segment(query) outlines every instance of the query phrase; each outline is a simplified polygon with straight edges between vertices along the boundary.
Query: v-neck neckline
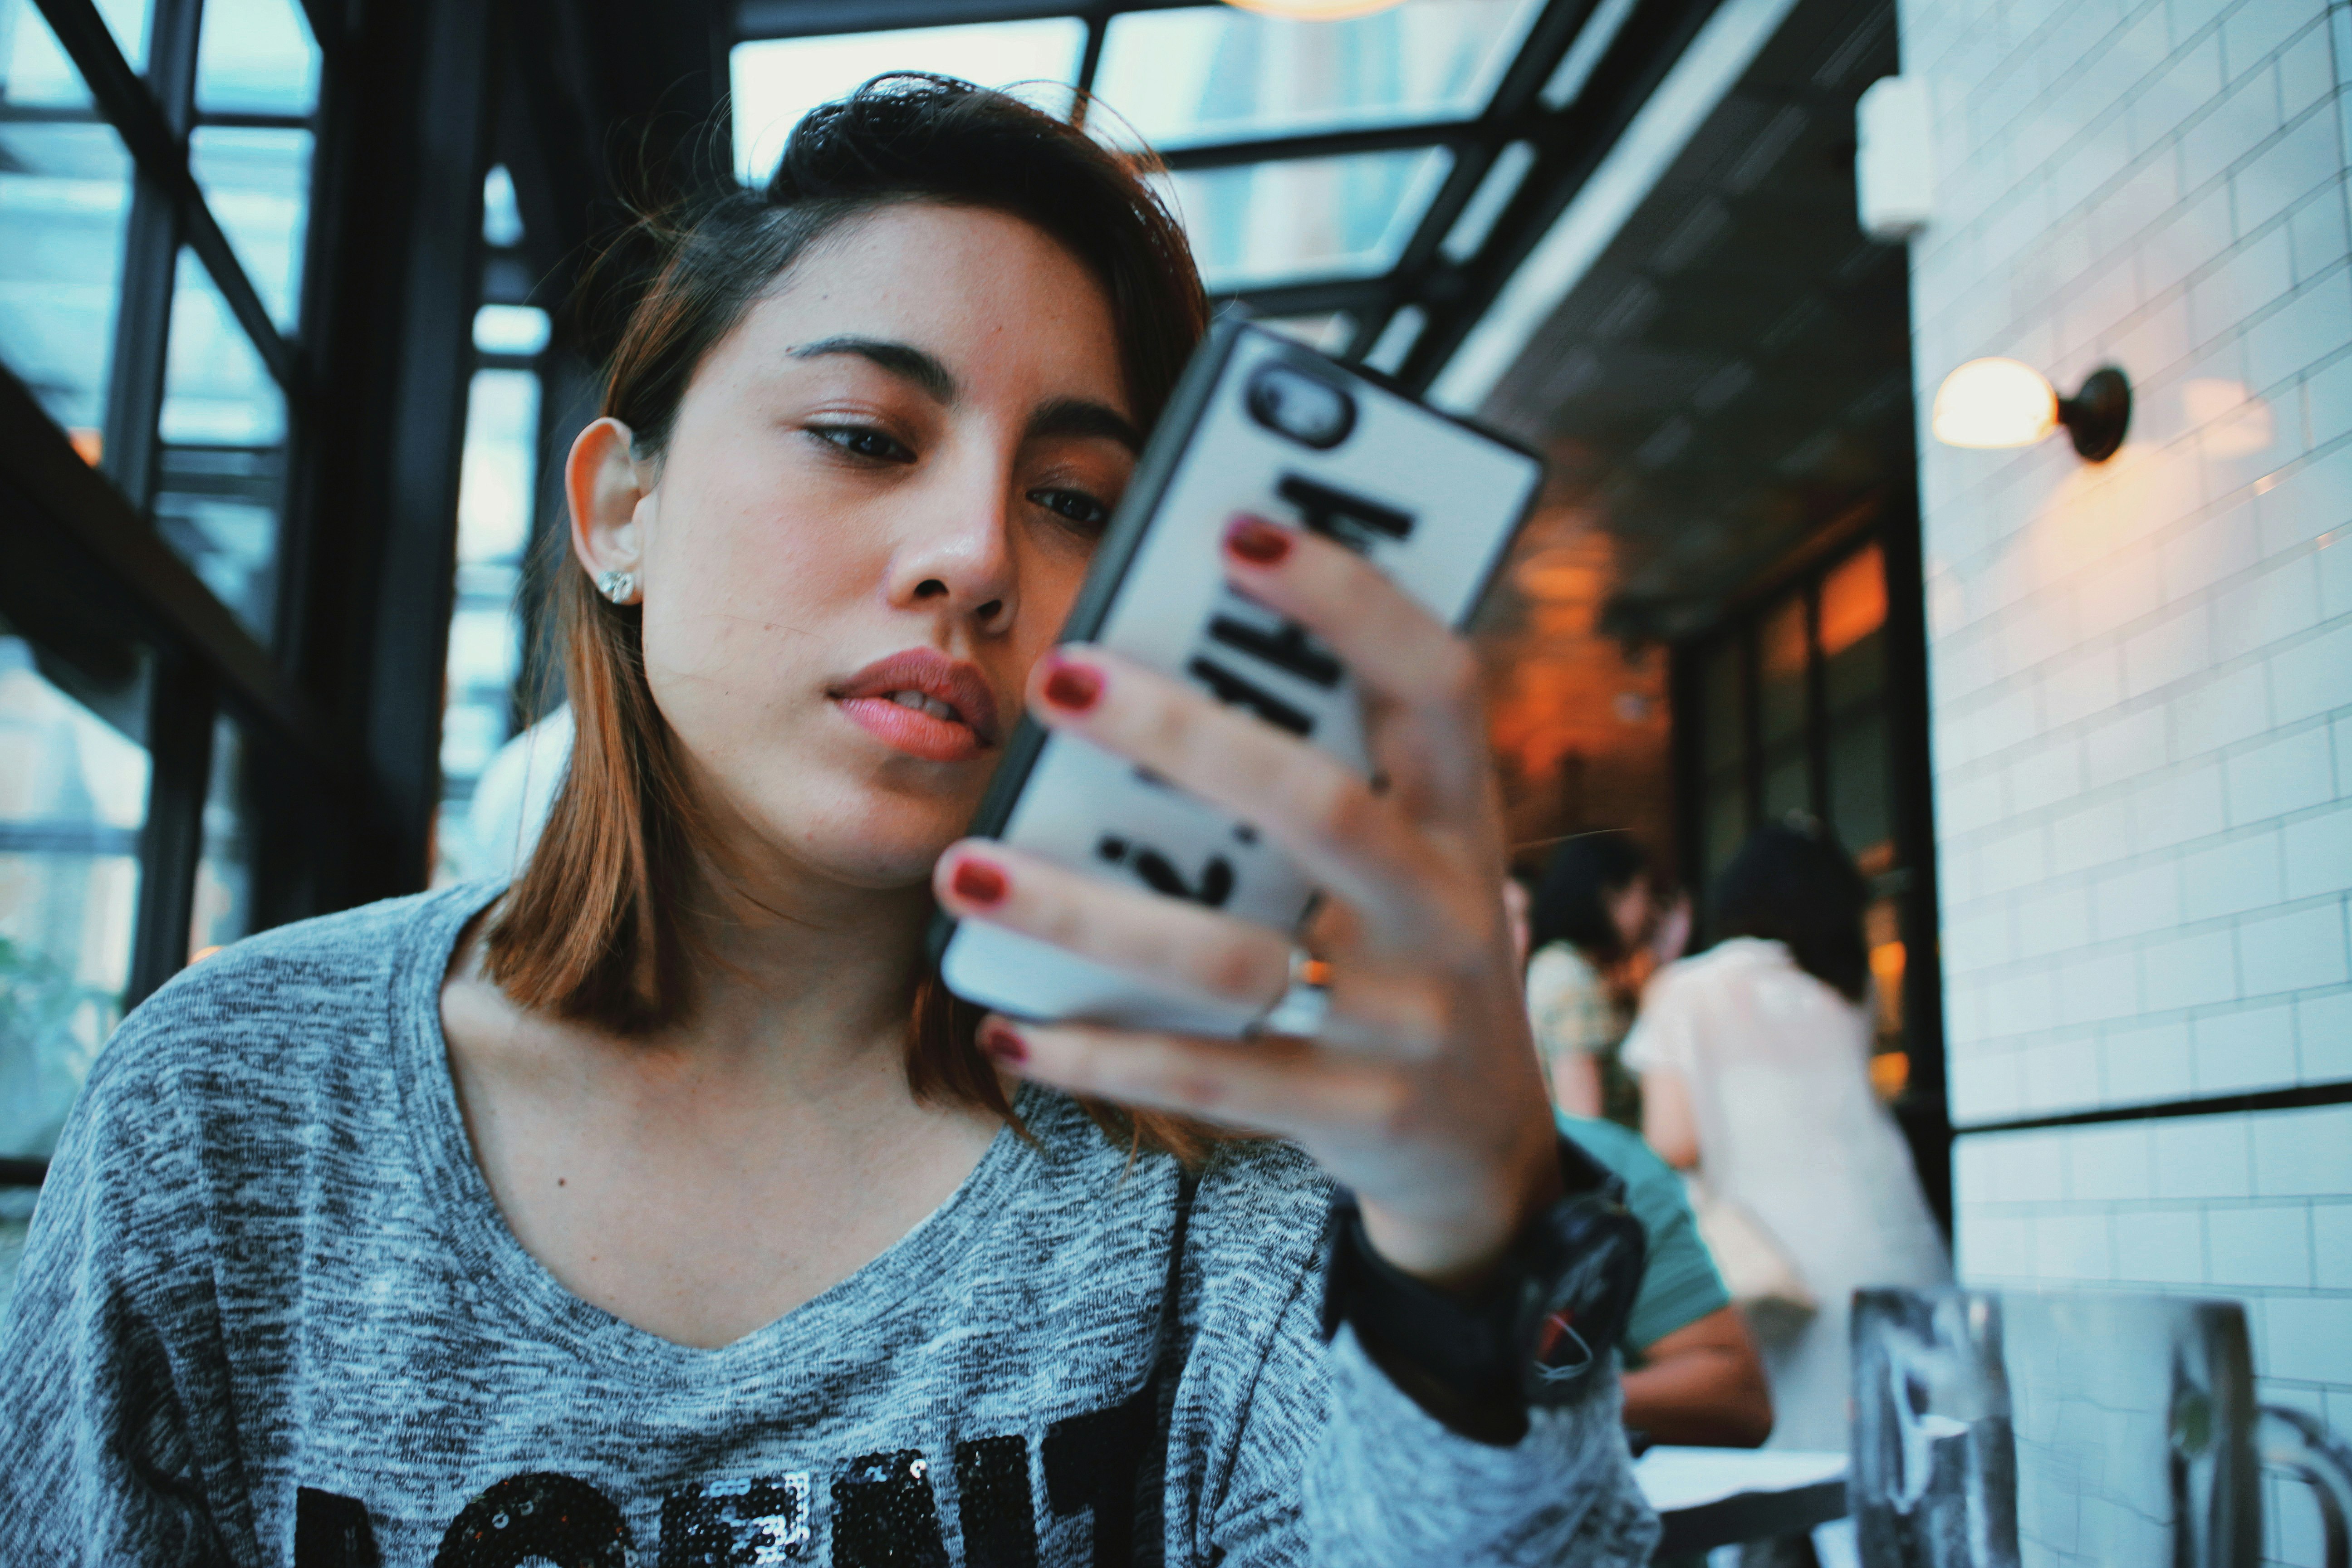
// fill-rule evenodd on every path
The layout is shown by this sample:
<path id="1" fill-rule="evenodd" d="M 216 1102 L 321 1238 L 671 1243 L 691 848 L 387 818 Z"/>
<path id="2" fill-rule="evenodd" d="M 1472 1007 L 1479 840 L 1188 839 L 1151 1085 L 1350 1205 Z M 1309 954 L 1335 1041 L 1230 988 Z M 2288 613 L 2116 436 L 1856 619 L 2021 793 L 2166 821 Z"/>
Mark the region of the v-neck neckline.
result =
<path id="1" fill-rule="evenodd" d="M 1008 1202 L 1048 1155 L 1007 1127 L 1000 1129 L 972 1169 L 944 1201 L 890 1246 L 821 1292 L 725 1345 L 705 1349 L 668 1340 L 586 1301 L 566 1288 L 517 1238 L 480 1168 L 460 1110 L 441 1020 L 440 991 L 457 941 L 466 927 L 504 890 L 502 885 L 451 889 L 413 927 L 393 979 L 393 1046 L 419 1172 L 451 1247 L 461 1292 L 474 1310 L 636 1373 L 656 1365 L 678 1376 L 738 1376 L 764 1362 L 798 1360 L 812 1345 L 871 1335 L 875 1323 L 896 1312 L 920 1312 L 922 1302 L 946 1288 L 977 1234 L 1007 1222 Z M 1025 1085 L 1015 1101 L 1016 1113 L 1034 1125 L 1045 1109 L 1043 1092 Z"/>

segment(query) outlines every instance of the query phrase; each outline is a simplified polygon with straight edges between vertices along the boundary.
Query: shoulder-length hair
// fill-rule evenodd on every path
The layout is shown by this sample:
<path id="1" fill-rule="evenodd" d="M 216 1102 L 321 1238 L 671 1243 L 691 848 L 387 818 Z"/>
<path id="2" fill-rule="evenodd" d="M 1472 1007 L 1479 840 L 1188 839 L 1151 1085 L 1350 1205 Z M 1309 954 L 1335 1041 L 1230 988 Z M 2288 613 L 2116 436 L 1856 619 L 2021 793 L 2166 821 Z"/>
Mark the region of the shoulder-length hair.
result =
<path id="1" fill-rule="evenodd" d="M 703 359 L 816 243 L 848 220 L 898 203 L 929 202 L 994 210 L 1024 220 L 1060 244 L 1094 274 L 1110 304 L 1129 403 L 1142 424 L 1154 420 L 1206 323 L 1206 301 L 1182 231 L 1147 186 L 1136 163 L 1017 99 L 942 77 L 894 73 L 804 117 L 764 190 L 728 189 L 642 221 L 616 254 L 649 254 L 606 370 L 601 412 L 629 426 L 639 459 L 659 462 L 686 391 Z M 639 608 L 606 603 L 568 554 L 550 575 L 551 608 L 577 729 L 570 766 L 536 846 L 488 932 L 488 973 L 518 1004 L 626 1036 L 646 1036 L 690 1014 L 696 952 L 687 911 L 705 906 L 708 838 L 675 740 L 645 677 Z M 906 1073 L 917 1097 L 962 1101 L 1013 1117 L 996 1075 L 973 1043 L 980 1011 L 950 995 L 932 973 L 911 996 Z M 1100 1110 L 1097 1118 L 1142 1145 L 1192 1156 L 1203 1143 L 1201 1131 L 1175 1118 Z"/>
<path id="2" fill-rule="evenodd" d="M 1651 868 L 1648 854 L 1632 835 L 1621 830 L 1602 830 L 1573 836 L 1558 846 L 1547 865 L 1530 910 L 1530 950 L 1563 941 L 1581 951 L 1597 964 L 1607 965 L 1626 957 L 1626 942 L 1608 908 L 1609 901 Z"/>
<path id="3" fill-rule="evenodd" d="M 1826 825 L 1793 812 L 1786 821 L 1758 827 L 1720 873 L 1713 888 L 1714 917 L 1719 937 L 1747 936 L 1783 942 L 1799 966 L 1853 1002 L 1864 998 L 1870 973 L 1863 923 L 1869 895 L 1868 883 Z"/>

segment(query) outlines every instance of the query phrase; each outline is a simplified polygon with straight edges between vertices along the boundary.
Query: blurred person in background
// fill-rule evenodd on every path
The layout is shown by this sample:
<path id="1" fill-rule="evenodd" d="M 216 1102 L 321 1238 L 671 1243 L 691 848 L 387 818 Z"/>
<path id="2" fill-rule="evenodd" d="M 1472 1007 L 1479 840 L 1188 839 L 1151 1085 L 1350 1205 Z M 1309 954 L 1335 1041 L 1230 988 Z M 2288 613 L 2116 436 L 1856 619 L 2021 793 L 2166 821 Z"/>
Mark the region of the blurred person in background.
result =
<path id="1" fill-rule="evenodd" d="M 1574 1116 L 1604 1118 L 1633 1130 L 1641 1125 L 1639 1085 L 1618 1058 L 1644 983 L 1659 965 L 1678 957 L 1688 932 L 1688 910 L 1683 900 L 1661 909 L 1647 853 L 1629 833 L 1604 829 L 1568 838 L 1552 855 L 1534 898 L 1530 919 L 1533 955 L 1526 971 L 1530 1019 L 1557 1108 Z"/>
<path id="2" fill-rule="evenodd" d="M 1621 1342 L 1624 1423 L 1637 1437 L 1656 1443 L 1751 1448 L 1763 1443 L 1773 1427 L 1769 1386 L 1753 1341 L 1698 1230 L 1680 1178 L 1633 1131 L 1610 1121 L 1556 1111 L 1559 1131 L 1626 1183 L 1626 1204 L 1643 1226 L 1648 1247 L 1643 1279 Z M 1516 952 L 1524 965 L 1530 940 L 1531 896 L 1522 880 L 1507 878 L 1502 891 Z"/>
<path id="3" fill-rule="evenodd" d="M 1609 1121 L 1559 1114 L 1555 1118 L 1563 1132 L 1626 1183 L 1626 1204 L 1642 1225 L 1649 1246 L 1646 1268 L 1622 1344 L 1624 1424 L 1634 1433 L 1655 1443 L 1750 1448 L 1762 1445 L 1775 1426 L 1769 1382 L 1751 1335 L 1703 1240 L 1678 1175 L 1634 1132 Z"/>
<path id="4" fill-rule="evenodd" d="M 1668 966 L 1652 982 L 1622 1058 L 1642 1079 L 1644 1136 L 1665 1161 L 1699 1177 L 1693 1190 L 1701 1226 L 1761 1345 L 1777 1416 L 1771 1447 L 1842 1451 L 1848 1444 L 1848 1300 L 1858 1285 L 1929 1287 L 1949 1279 L 1948 1254 L 1923 1195 L 1906 1143 L 1868 1079 L 1872 1021 L 1863 920 L 1868 888 L 1849 857 L 1819 823 L 1795 816 L 1756 831 L 1723 871 L 1714 890 L 1714 915 L 1722 938 L 1708 951 Z"/>

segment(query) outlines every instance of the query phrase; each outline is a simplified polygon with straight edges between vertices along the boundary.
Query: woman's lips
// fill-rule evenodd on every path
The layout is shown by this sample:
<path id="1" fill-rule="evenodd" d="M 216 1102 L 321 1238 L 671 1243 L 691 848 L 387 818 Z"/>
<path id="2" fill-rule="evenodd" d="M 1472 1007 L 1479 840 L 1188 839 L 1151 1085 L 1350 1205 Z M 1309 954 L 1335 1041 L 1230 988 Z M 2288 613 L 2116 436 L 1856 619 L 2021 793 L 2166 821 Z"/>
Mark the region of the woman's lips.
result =
<path id="1" fill-rule="evenodd" d="M 956 762 L 972 760 L 993 745 L 996 732 L 995 699 L 976 666 L 950 658 L 937 650 L 919 647 L 903 650 L 871 663 L 828 692 L 847 716 L 887 745 L 929 761 Z"/>

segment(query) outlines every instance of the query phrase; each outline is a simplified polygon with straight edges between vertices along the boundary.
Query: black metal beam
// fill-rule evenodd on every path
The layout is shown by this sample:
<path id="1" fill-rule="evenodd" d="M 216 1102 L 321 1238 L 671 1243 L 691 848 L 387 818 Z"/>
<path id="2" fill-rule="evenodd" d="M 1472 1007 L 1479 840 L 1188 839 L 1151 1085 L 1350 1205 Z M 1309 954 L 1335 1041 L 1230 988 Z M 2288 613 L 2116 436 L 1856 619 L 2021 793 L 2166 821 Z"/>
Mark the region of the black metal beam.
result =
<path id="1" fill-rule="evenodd" d="M 347 30 L 347 19 L 352 0 L 301 0 L 301 6 L 313 36 L 324 54 L 331 58 L 341 51 Z"/>
<path id="2" fill-rule="evenodd" d="M 1486 124 L 1493 145 L 1522 136 L 1537 147 L 1538 161 L 1496 225 L 1480 254 L 1458 270 L 1430 260 L 1417 272 L 1401 268 L 1399 298 L 1423 304 L 1430 321 L 1399 373 L 1399 380 L 1417 390 L 1425 389 L 1523 261 L 1570 204 L 1715 10 L 1721 0 L 1643 0 L 1606 51 L 1584 91 L 1560 113 L 1550 113 L 1536 104 Z M 1433 212 L 1407 255 L 1430 256 L 1454 215 Z M 1530 69 L 1514 89 L 1535 90 L 1523 85 L 1536 74 Z"/>
<path id="3" fill-rule="evenodd" d="M 140 856 L 141 870 L 129 980 L 121 1005 L 127 1012 L 179 972 L 187 963 L 194 889 L 203 845 L 203 820 L 210 775 L 215 712 L 211 679 L 196 660 L 175 649 L 158 657 L 152 670 L 147 732 L 152 784 Z"/>
<path id="4" fill-rule="evenodd" d="M 152 498 L 160 412 L 163 397 L 171 319 L 182 227 L 177 197 L 166 182 L 134 163 L 132 200 L 124 236 L 101 447 L 101 464 L 136 510 L 144 514 Z M 167 129 L 175 139 L 184 139 L 192 115 L 201 18 L 201 4 L 182 0 L 154 7 L 147 79 Z"/>
<path id="5" fill-rule="evenodd" d="M 236 616 L 139 516 L 110 481 L 88 467 L 19 379 L 0 366 L 0 532 L 22 593 L 47 592 L 45 574 L 54 573 L 68 584 L 92 584 L 89 614 L 111 634 L 187 652 L 210 670 L 225 700 L 323 766 L 336 765 L 324 722 Z"/>
<path id="6" fill-rule="evenodd" d="M 129 148 L 141 173 L 168 193 L 176 206 L 186 242 L 206 267 L 228 307 L 251 339 L 266 366 L 291 400 L 299 397 L 302 381 L 299 358 L 274 323 L 205 202 L 189 167 L 185 140 L 174 132 L 161 103 L 129 65 L 92 0 L 36 0 L 48 25 L 83 78 L 97 103 Z"/>
<path id="7" fill-rule="evenodd" d="M 1106 20 L 1118 13 L 1199 6 L 1204 0 L 1125 0 L 1104 5 L 1072 5 L 1069 0 L 740 0 L 733 12 L 733 37 L 741 41 L 1046 18 L 1083 14 Z"/>
<path id="8" fill-rule="evenodd" d="M 1367 313 L 1386 310 L 1391 285 L 1385 277 L 1367 279 L 1315 279 L 1278 286 L 1236 289 L 1217 296 L 1216 303 L 1234 302 L 1259 317 L 1273 318 L 1316 315 L 1345 311 L 1360 318 Z"/>
<path id="9" fill-rule="evenodd" d="M 339 747 L 361 764 L 348 819 L 322 826 L 339 862 L 322 874 L 305 865 L 299 842 L 265 845 L 255 873 L 270 916 L 290 914 L 305 900 L 330 909 L 422 888 L 438 786 L 437 750 L 472 321 L 481 267 L 480 200 L 490 142 L 493 15 L 479 0 L 418 0 L 365 6 L 341 67 L 329 73 L 331 120 L 322 132 L 317 223 L 323 226 L 314 293 L 304 318 L 321 380 L 340 394 L 317 405 L 296 492 L 303 583 L 291 643 L 297 679 L 330 716 Z"/>
<path id="10" fill-rule="evenodd" d="M 1208 169 L 1287 160 L 1335 157 L 1444 145 L 1458 147 L 1475 142 L 1482 132 L 1478 121 L 1460 121 L 1319 132 L 1154 150 L 1171 170 Z"/>

